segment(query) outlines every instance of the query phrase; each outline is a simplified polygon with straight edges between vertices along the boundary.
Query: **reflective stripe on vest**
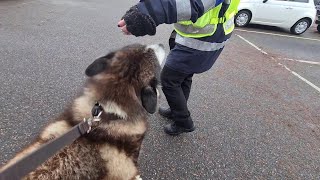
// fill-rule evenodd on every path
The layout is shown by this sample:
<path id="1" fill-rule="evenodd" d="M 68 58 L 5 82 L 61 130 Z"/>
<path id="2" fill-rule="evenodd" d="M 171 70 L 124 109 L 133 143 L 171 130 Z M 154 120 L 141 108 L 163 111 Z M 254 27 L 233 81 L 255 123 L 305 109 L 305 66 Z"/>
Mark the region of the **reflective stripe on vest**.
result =
<path id="1" fill-rule="evenodd" d="M 235 28 L 234 19 L 234 15 L 233 17 L 227 20 L 223 25 L 224 31 L 226 35 L 230 34 L 234 29 Z"/>
<path id="2" fill-rule="evenodd" d="M 215 7 L 216 1 L 217 0 L 201 0 L 201 1 L 203 5 L 204 8 L 205 6 L 204 12 L 206 12 L 211 9 Z"/>
<path id="3" fill-rule="evenodd" d="M 175 26 L 173 27 L 177 28 L 175 29 L 183 32 L 189 32 L 187 33 L 191 35 L 204 34 L 209 34 L 216 30 L 216 25 L 214 24 L 207 24 L 205 27 L 201 28 L 196 27 L 191 25 L 185 25 L 177 23 L 173 25 Z"/>
<path id="4" fill-rule="evenodd" d="M 222 6 L 222 4 L 220 4 L 220 5 L 216 7 L 209 10 L 194 23 L 191 21 L 181 21 L 177 23 L 174 24 L 175 29 L 177 33 L 183 36 L 187 37 L 202 38 L 200 37 L 210 36 L 214 34 L 216 30 L 217 26 L 219 22 L 219 18 L 211 18 L 214 17 L 218 17 L 219 12 Z M 200 29 L 205 28 L 205 31 Z"/>
<path id="5" fill-rule="evenodd" d="M 225 17 L 227 21 L 223 24 L 224 30 L 226 35 L 230 33 L 234 30 L 235 26 L 234 23 L 234 18 L 237 12 L 238 12 L 238 8 L 240 1 L 238 0 L 232 0 L 227 10 L 224 15 L 224 17 Z"/>
<path id="6" fill-rule="evenodd" d="M 240 0 L 231 0 L 231 4 L 229 0 L 225 0 L 225 3 L 230 3 L 230 4 L 224 15 L 224 17 L 218 18 L 220 10 L 221 10 L 222 4 L 213 8 L 209 10 L 194 23 L 190 21 L 180 21 L 174 25 L 175 29 L 180 36 L 188 37 L 199 38 L 213 35 L 215 33 L 217 26 L 217 24 L 222 24 L 224 29 L 225 35 L 227 35 L 231 33 L 234 29 L 234 17 L 237 12 L 237 10 Z M 210 2 L 207 0 L 202 0 L 207 2 L 208 3 Z"/>
<path id="7" fill-rule="evenodd" d="M 193 38 L 184 37 L 178 34 L 177 33 L 175 42 L 178 44 L 194 49 L 202 51 L 215 51 L 220 49 L 223 48 L 228 40 L 225 41 L 220 43 L 214 43 L 202 41 L 197 39 Z"/>
<path id="8" fill-rule="evenodd" d="M 189 0 L 176 0 L 176 4 L 177 14 L 177 21 L 181 21 L 190 20 L 191 18 L 191 4 Z M 211 9 L 215 7 L 216 1 L 217 0 L 201 0 L 204 8 L 205 6 L 204 12 L 206 12 Z"/>
<path id="9" fill-rule="evenodd" d="M 180 21 L 188 19 L 191 19 L 191 5 L 189 0 L 185 1 L 187 0 L 176 0 L 177 17 L 177 20 Z"/>

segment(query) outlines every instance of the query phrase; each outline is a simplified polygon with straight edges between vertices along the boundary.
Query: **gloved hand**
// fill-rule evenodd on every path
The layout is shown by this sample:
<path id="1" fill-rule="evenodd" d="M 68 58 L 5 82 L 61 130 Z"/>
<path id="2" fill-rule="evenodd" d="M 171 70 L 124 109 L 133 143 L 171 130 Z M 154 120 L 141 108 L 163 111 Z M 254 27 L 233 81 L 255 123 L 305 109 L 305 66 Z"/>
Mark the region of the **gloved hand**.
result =
<path id="1" fill-rule="evenodd" d="M 129 9 L 118 24 L 118 25 L 125 34 L 132 34 L 136 36 L 143 36 L 148 34 L 149 35 L 155 35 L 156 33 L 156 24 L 154 20 L 153 20 L 151 16 L 141 13 L 136 6 L 134 6 Z"/>

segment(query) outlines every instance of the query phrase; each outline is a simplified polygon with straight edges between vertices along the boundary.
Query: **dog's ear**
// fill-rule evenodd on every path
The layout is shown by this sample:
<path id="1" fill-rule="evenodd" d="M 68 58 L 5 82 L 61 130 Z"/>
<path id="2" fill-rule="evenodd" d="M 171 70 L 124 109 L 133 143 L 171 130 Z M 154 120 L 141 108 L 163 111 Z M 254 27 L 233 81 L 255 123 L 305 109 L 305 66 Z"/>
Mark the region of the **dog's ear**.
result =
<path id="1" fill-rule="evenodd" d="M 102 57 L 96 60 L 91 64 L 89 65 L 85 71 L 85 74 L 90 77 L 91 77 L 100 73 L 106 69 L 107 67 L 107 62 L 105 57 Z"/>
<path id="2" fill-rule="evenodd" d="M 147 110 L 146 111 L 150 113 L 151 114 L 155 113 L 157 106 L 157 91 L 153 88 L 150 86 L 146 86 L 148 87 L 144 87 L 141 92 L 141 99 L 143 107 Z"/>
<path id="3" fill-rule="evenodd" d="M 101 57 L 97 59 L 91 64 L 88 66 L 85 72 L 86 75 L 90 77 L 91 77 L 100 73 L 107 69 L 110 64 L 108 61 L 112 59 L 115 54 L 114 52 L 113 52 L 103 57 Z"/>

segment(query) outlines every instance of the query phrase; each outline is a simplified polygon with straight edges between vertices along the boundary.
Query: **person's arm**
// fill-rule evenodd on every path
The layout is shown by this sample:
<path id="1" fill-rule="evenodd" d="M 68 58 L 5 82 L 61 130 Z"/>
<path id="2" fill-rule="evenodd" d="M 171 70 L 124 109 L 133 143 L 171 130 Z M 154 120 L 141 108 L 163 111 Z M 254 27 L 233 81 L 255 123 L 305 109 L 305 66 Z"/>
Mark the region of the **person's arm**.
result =
<path id="1" fill-rule="evenodd" d="M 199 17 L 200 18 L 204 13 L 213 8 L 217 6 L 223 2 L 223 0 L 146 0 L 138 3 L 137 6 L 139 11 L 145 14 L 149 15 L 153 18 L 157 25 L 165 23 L 170 24 L 175 23 L 179 21 L 190 20 L 195 23 Z"/>
<path id="2" fill-rule="evenodd" d="M 140 2 L 134 6 L 123 16 L 123 20 L 119 25 L 125 33 L 129 32 L 135 36 L 154 35 L 156 32 L 156 27 L 160 24 L 170 24 L 185 20 L 190 20 L 195 23 L 205 12 L 217 6 L 223 2 L 223 0 L 145 0 Z"/>

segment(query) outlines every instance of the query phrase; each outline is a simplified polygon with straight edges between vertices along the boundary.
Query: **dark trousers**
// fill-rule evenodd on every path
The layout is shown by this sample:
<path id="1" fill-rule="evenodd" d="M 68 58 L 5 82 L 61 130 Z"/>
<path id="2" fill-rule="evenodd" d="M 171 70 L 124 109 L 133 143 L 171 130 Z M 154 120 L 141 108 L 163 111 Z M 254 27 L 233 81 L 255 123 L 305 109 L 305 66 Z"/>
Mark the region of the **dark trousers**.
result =
<path id="1" fill-rule="evenodd" d="M 161 74 L 161 83 L 163 92 L 166 98 L 172 112 L 173 118 L 173 120 L 177 123 L 182 126 L 188 127 L 193 126 L 193 123 L 191 119 L 189 109 L 188 111 L 187 103 L 191 89 L 192 81 L 193 74 L 185 74 L 174 70 L 169 67 L 165 66 L 163 67 Z"/>

